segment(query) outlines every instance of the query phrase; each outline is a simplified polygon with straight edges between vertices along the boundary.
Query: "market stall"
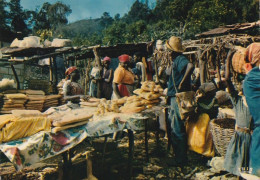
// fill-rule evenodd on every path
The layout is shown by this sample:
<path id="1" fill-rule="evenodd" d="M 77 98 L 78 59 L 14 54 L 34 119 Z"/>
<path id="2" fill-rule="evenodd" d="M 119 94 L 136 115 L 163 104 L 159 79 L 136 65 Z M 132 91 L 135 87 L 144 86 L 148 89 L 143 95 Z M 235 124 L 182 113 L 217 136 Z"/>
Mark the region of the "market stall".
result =
<path id="1" fill-rule="evenodd" d="M 14 165 L 18 170 L 59 154 L 66 152 L 87 138 L 100 137 L 112 134 L 119 131 L 127 130 L 129 138 L 129 162 L 130 166 L 129 173 L 131 173 L 131 164 L 133 157 L 134 136 L 133 132 L 138 131 L 145 131 L 145 147 L 148 159 L 148 139 L 147 135 L 148 127 L 148 121 L 154 121 L 154 117 L 158 117 L 165 105 L 164 101 L 161 97 L 163 90 L 153 82 L 143 82 L 143 86 L 135 91 L 136 95 L 116 100 L 109 101 L 102 99 L 91 98 L 86 100 L 81 101 L 80 106 L 77 104 L 68 103 L 64 105 L 50 108 L 43 113 L 36 111 L 13 110 L 11 115 L 1 115 L 7 120 L 2 123 L 0 132 L 2 135 L 0 149 Z M 7 129 L 10 126 L 14 128 L 14 123 L 26 123 L 23 131 L 31 132 L 28 122 L 34 124 L 35 120 L 40 123 L 39 118 L 44 122 L 46 121 L 48 125 L 31 133 L 23 134 L 18 131 L 14 132 L 12 128 Z M 20 115 L 16 121 L 12 120 Z M 11 136 L 4 136 L 7 134 L 14 134 Z M 22 117 L 28 117 L 25 121 Z M 7 132 L 5 134 L 1 132 Z"/>

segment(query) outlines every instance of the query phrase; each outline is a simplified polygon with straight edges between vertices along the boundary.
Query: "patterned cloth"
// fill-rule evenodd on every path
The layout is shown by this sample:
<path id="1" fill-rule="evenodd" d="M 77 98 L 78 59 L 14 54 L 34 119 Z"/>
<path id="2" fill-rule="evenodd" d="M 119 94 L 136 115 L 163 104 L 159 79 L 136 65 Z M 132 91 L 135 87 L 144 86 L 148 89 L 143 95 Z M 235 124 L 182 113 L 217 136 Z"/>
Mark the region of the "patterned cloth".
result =
<path id="1" fill-rule="evenodd" d="M 82 86 L 79 83 L 75 82 L 71 82 L 71 80 L 67 80 L 64 84 L 63 87 L 63 91 L 65 96 L 81 95 L 85 94 L 84 93 Z"/>
<path id="2" fill-rule="evenodd" d="M 260 60 L 260 43 L 254 43 L 250 44 L 247 48 L 247 55 L 248 61 L 252 63 L 253 64 L 254 64 L 258 61 Z"/>
<path id="3" fill-rule="evenodd" d="M 25 167 L 41 161 L 59 154 L 68 150 L 75 146 L 81 142 L 88 137 L 98 137 L 109 134 L 126 129 L 130 129 L 134 131 L 144 130 L 144 120 L 147 120 L 148 116 L 153 115 L 162 109 L 156 106 L 154 108 L 147 110 L 149 112 L 145 112 L 145 116 L 141 114 L 115 114 L 113 117 L 109 116 L 104 116 L 98 119 L 89 122 L 88 124 L 81 126 L 61 131 L 55 134 L 50 132 L 40 132 L 29 137 L 23 138 L 18 140 L 0 144 L 0 149 L 8 158 L 13 164 L 19 170 Z M 110 120 L 113 118 L 115 121 Z"/>

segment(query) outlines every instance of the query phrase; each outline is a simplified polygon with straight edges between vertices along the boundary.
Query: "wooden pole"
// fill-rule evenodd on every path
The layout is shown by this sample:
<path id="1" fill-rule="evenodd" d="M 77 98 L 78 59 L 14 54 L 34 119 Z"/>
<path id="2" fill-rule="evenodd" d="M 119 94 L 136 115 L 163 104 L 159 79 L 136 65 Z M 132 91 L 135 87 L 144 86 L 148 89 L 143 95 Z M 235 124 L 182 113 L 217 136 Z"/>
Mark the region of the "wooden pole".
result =
<path id="1" fill-rule="evenodd" d="M 50 59 L 49 74 L 50 78 L 49 76 L 50 79 L 49 82 L 50 80 L 49 93 L 51 93 L 53 92 L 53 65 L 52 58 L 48 58 Z M 50 90 L 51 88 L 51 92 Z"/>
<path id="2" fill-rule="evenodd" d="M 19 79 L 17 75 L 16 71 L 13 65 L 11 63 L 11 68 L 17 84 L 17 90 L 21 89 L 20 88 L 20 84 Z"/>
<path id="3" fill-rule="evenodd" d="M 98 47 L 94 47 L 93 50 L 95 57 L 95 61 L 97 62 L 99 70 L 100 69 L 101 70 L 102 69 L 101 60 L 100 55 L 99 57 L 98 49 L 97 48 L 101 46 L 96 46 Z M 99 80 L 97 80 L 97 98 L 101 98 L 101 81 Z"/>

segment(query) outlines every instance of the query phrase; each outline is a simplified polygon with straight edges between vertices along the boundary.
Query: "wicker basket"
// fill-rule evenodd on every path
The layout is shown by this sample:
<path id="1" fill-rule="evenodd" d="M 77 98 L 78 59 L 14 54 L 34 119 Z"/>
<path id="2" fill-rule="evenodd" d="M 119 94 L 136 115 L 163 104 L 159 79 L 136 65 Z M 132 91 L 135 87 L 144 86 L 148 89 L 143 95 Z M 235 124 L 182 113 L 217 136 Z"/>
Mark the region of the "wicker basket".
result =
<path id="1" fill-rule="evenodd" d="M 216 149 L 219 154 L 224 157 L 226 153 L 227 148 L 232 137 L 234 133 L 235 129 L 235 119 L 227 118 L 223 118 L 225 119 L 215 119 L 211 121 L 210 125 L 213 138 L 213 141 Z"/>

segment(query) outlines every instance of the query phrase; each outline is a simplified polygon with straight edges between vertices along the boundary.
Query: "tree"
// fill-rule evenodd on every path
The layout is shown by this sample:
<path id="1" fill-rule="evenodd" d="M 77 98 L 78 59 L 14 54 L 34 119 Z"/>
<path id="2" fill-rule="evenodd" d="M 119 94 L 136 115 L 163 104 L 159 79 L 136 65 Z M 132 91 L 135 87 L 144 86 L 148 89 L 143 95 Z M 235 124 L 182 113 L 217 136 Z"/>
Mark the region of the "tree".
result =
<path id="1" fill-rule="evenodd" d="M 21 5 L 20 4 L 20 0 L 10 0 L 9 5 L 10 10 L 9 17 L 9 21 L 11 25 L 11 28 L 12 30 L 17 32 L 21 32 L 25 34 L 28 34 L 29 31 L 25 22 L 26 18 L 25 12 L 23 10 Z"/>
<path id="2" fill-rule="evenodd" d="M 100 24 L 105 28 L 112 24 L 113 23 L 113 19 L 108 12 L 104 12 L 100 19 Z"/>
<path id="3" fill-rule="evenodd" d="M 126 31 L 126 28 L 127 24 L 121 21 L 117 22 L 115 22 L 110 26 L 103 31 L 103 36 L 104 36 L 103 40 L 103 44 L 107 44 L 114 45 L 120 43 L 124 43 L 125 41 L 124 35 Z"/>
<path id="4" fill-rule="evenodd" d="M 147 22 L 150 20 L 151 12 L 151 11 L 148 6 L 148 5 L 142 3 L 137 0 L 136 0 L 130 9 L 130 10 L 125 18 L 128 23 L 139 21 L 139 20 L 143 20 Z"/>
<path id="5" fill-rule="evenodd" d="M 5 0 L 0 0 L 0 24 L 2 28 L 7 29 L 8 29 L 7 23 L 8 15 L 8 14 L 6 10 L 7 4 Z"/>
<path id="6" fill-rule="evenodd" d="M 62 3 L 63 2 L 58 2 L 54 4 L 51 4 L 47 2 L 45 2 L 42 6 L 40 10 L 37 13 L 36 11 L 35 22 L 34 30 L 36 33 L 36 31 L 44 29 L 51 29 L 55 30 L 58 27 L 62 25 L 64 25 L 68 23 L 67 17 L 72 11 L 69 6 Z"/>
<path id="7" fill-rule="evenodd" d="M 51 25 L 49 21 L 48 14 L 49 6 L 50 8 L 51 4 L 47 2 L 45 2 L 42 6 L 40 10 L 37 12 L 36 10 L 35 23 L 34 30 L 35 32 L 42 29 L 50 29 L 51 27 Z"/>
<path id="8" fill-rule="evenodd" d="M 59 1 L 54 4 L 49 6 L 47 12 L 48 20 L 51 26 L 51 28 L 56 29 L 56 27 L 61 26 L 59 25 L 64 25 L 68 23 L 67 17 L 72 11 L 70 7 L 70 6 L 67 5 L 62 3 L 62 2 Z"/>
<path id="9" fill-rule="evenodd" d="M 119 21 L 120 19 L 120 14 L 118 12 L 114 17 L 115 22 L 116 21 Z"/>

